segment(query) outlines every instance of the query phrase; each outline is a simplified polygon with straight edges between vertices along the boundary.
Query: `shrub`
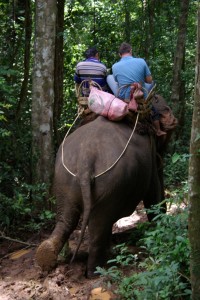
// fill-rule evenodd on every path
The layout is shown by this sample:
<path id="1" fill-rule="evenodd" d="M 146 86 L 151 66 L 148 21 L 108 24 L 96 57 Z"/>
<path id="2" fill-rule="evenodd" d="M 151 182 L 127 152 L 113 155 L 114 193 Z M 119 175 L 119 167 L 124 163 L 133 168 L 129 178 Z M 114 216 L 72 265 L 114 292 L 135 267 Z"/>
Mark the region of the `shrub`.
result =
<path id="1" fill-rule="evenodd" d="M 187 208 L 176 214 L 159 214 L 154 220 L 154 226 L 149 227 L 144 236 L 139 242 L 139 244 L 145 257 L 143 261 L 139 262 L 135 257 L 129 255 L 127 246 L 124 244 L 118 247 L 119 253 L 114 260 L 108 262 L 116 263 L 115 265 L 107 269 L 97 268 L 98 273 L 105 277 L 107 284 L 113 285 L 115 292 L 120 297 L 117 299 L 138 300 L 153 300 L 157 299 L 161 300 L 184 299 L 190 299 L 191 292 L 189 279 L 189 257 L 190 253 L 189 242 L 187 235 L 187 223 L 188 213 Z M 124 261 L 128 262 L 131 272 L 129 276 L 125 275 L 123 271 L 118 265 L 123 266 Z M 131 259 L 126 260 L 126 257 Z M 157 207 L 152 210 L 158 209 Z"/>
<path id="2" fill-rule="evenodd" d="M 189 158 L 189 154 L 181 154 L 175 153 L 172 155 L 170 154 L 166 155 L 166 156 L 164 160 L 165 165 L 164 168 L 164 177 L 165 185 L 168 186 L 173 186 L 178 184 L 179 185 L 180 183 L 185 181 L 185 178 L 187 178 L 188 168 Z"/>

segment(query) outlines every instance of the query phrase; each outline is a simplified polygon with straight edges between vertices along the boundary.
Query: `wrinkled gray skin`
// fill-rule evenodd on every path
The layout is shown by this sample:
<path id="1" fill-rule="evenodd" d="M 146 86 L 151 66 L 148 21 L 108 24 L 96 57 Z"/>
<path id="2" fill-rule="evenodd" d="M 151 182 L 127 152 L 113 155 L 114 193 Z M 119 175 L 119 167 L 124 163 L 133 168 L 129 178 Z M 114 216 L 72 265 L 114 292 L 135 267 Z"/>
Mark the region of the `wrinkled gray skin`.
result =
<path id="1" fill-rule="evenodd" d="M 64 159 L 65 165 L 77 176 L 73 176 L 63 167 L 62 160 L 62 147 L 58 150 L 55 168 L 54 190 L 57 201 L 57 220 L 55 228 L 50 237 L 41 244 L 37 250 L 36 257 L 38 263 L 44 270 L 48 270 L 55 266 L 57 257 L 63 246 L 79 222 L 80 216 L 83 212 L 83 216 L 82 235 L 84 232 L 86 225 L 88 225 L 89 235 L 89 253 L 86 273 L 88 277 L 92 276 L 96 266 L 101 266 L 105 262 L 113 225 L 119 219 L 132 214 L 139 202 L 143 200 L 146 209 L 152 205 L 160 202 L 163 194 L 158 176 L 156 161 L 156 151 L 154 141 L 150 143 L 150 137 L 147 135 L 143 135 L 134 134 L 125 152 L 121 158 L 113 168 L 97 178 L 94 177 L 107 169 L 117 160 L 124 149 L 132 132 L 131 128 L 122 122 L 112 122 L 102 117 L 98 117 L 96 120 L 79 128 L 67 137 L 64 144 Z M 150 220 L 152 216 L 148 216 Z"/>

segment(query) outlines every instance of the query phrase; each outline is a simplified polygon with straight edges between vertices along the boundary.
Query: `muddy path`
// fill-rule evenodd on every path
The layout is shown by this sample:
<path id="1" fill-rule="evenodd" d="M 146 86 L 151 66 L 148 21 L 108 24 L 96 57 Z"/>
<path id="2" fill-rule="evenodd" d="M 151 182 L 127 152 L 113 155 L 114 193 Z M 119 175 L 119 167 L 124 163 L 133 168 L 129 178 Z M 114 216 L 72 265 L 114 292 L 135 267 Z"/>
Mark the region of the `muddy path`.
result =
<path id="1" fill-rule="evenodd" d="M 85 267 L 87 259 L 88 239 L 87 232 L 78 254 L 75 260 L 72 264 L 68 264 L 65 260 L 63 256 L 59 256 L 58 264 L 55 269 L 48 273 L 42 272 L 35 261 L 35 256 L 36 246 L 43 240 L 48 237 L 50 232 L 44 231 L 37 233 L 23 233 L 20 237 L 18 234 L 18 239 L 35 246 L 30 247 L 8 239 L 0 238 L 0 300 L 57 300 L 93 300 L 102 299 L 106 300 L 118 298 L 110 291 L 106 291 L 102 292 L 102 278 L 88 279 L 85 278 Z M 131 228 L 136 228 L 138 222 L 143 222 L 147 220 L 146 216 L 142 210 L 141 204 L 132 216 L 119 220 L 113 227 L 113 245 L 121 243 L 126 240 Z M 75 249 L 77 241 L 80 232 L 77 228 L 71 236 L 69 243 L 71 250 Z"/>

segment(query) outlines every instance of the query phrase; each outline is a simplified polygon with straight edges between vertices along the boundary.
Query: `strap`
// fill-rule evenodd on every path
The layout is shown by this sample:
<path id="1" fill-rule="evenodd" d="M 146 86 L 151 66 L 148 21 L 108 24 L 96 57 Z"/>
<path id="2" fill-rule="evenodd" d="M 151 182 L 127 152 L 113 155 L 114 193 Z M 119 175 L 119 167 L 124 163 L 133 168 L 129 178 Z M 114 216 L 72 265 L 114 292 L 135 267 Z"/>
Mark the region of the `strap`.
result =
<path id="1" fill-rule="evenodd" d="M 87 83 L 89 84 L 89 88 L 90 90 L 90 86 L 94 86 L 100 88 L 98 89 L 102 90 L 101 86 L 96 82 L 91 80 L 92 79 L 86 79 L 82 81 L 79 85 L 75 85 L 76 91 L 76 96 L 79 97 L 81 96 L 82 89 L 84 84 Z"/>
<path id="2" fill-rule="evenodd" d="M 91 80 L 92 79 L 87 79 L 83 80 L 80 84 L 75 84 L 75 90 L 77 99 L 80 106 L 83 106 L 88 105 L 88 97 L 86 96 L 82 96 L 82 91 L 84 87 L 82 86 L 86 83 L 88 83 L 89 87 L 88 88 L 89 91 L 91 86 L 92 86 L 96 87 L 101 90 L 102 90 L 101 86 L 96 82 Z"/>

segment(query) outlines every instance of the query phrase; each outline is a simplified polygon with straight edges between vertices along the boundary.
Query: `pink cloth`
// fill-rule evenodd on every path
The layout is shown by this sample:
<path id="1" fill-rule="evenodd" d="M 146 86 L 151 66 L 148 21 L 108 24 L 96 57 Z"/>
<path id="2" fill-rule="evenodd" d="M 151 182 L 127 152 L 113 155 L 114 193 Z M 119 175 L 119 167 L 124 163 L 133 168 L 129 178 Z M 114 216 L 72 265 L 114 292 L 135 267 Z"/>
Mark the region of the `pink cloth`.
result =
<path id="1" fill-rule="evenodd" d="M 122 120 L 124 116 L 128 114 L 128 104 L 123 101 L 117 98 L 113 95 L 109 93 L 100 90 L 94 87 L 92 87 L 88 98 L 88 106 L 91 110 L 97 114 L 101 115 L 108 118 L 109 120 L 116 121 Z"/>

